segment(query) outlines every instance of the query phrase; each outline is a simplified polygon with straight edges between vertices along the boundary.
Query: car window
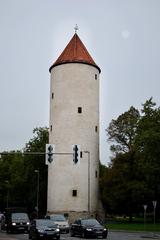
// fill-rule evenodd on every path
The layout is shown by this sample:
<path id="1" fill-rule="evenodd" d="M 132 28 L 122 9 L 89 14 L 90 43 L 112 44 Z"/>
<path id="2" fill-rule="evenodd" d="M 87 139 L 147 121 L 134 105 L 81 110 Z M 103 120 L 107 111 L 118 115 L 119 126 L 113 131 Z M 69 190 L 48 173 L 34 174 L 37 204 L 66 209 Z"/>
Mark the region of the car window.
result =
<path id="1" fill-rule="evenodd" d="M 44 219 L 39 219 L 37 220 L 36 221 L 36 225 L 38 226 L 42 226 L 55 227 L 56 226 L 52 220 Z"/>
<path id="2" fill-rule="evenodd" d="M 63 215 L 50 215 L 50 219 L 54 221 L 67 221 Z"/>
<path id="3" fill-rule="evenodd" d="M 82 225 L 83 224 L 87 226 L 92 225 L 96 225 L 100 223 L 95 219 L 83 219 L 82 221 Z"/>
<path id="4" fill-rule="evenodd" d="M 28 215 L 25 213 L 12 213 L 12 220 L 23 219 L 28 220 Z"/>

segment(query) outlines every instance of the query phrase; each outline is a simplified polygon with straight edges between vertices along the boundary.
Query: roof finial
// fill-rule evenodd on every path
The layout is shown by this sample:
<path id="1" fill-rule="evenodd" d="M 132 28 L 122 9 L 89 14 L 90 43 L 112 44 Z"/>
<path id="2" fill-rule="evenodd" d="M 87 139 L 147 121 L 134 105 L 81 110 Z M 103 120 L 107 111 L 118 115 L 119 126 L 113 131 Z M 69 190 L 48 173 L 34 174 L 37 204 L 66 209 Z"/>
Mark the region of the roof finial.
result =
<path id="1" fill-rule="evenodd" d="M 75 30 L 75 32 L 76 34 L 79 29 L 77 23 L 74 28 Z"/>

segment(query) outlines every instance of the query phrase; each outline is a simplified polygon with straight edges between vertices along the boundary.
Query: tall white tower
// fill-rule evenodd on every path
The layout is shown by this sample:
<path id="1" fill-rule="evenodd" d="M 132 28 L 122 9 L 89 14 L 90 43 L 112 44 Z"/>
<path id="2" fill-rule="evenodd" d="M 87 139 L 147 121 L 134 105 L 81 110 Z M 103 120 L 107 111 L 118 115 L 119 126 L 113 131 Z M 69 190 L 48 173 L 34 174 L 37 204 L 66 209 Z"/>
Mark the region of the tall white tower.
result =
<path id="1" fill-rule="evenodd" d="M 100 69 L 96 64 L 88 52 L 86 48 L 76 33 L 75 33 L 71 40 L 57 60 L 50 68 L 51 77 L 50 98 L 50 124 L 49 143 L 55 145 L 55 152 L 60 154 L 55 154 L 53 162 L 48 167 L 48 196 L 47 211 L 50 213 L 67 213 L 70 218 L 91 214 L 96 214 L 98 201 L 99 161 L 99 79 Z M 75 144 L 80 146 L 80 161 L 76 165 L 73 161 L 72 148 Z"/>

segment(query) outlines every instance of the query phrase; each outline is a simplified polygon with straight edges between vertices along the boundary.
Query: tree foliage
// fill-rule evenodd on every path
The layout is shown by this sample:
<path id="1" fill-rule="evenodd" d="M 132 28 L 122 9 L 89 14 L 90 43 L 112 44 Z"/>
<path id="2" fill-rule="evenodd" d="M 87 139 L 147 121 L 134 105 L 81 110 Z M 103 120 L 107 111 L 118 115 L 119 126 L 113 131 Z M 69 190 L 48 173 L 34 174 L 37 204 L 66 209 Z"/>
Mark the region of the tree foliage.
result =
<path id="1" fill-rule="evenodd" d="M 29 154 L 30 153 L 45 153 L 45 144 L 48 143 L 48 130 L 45 126 L 44 128 L 35 128 L 33 131 L 34 136 L 26 145 L 23 152 L 20 151 L 5 152 L 1 155 L 0 164 L 0 203 L 1 211 L 7 207 L 7 200 L 8 202 L 8 206 L 26 206 L 30 212 L 35 208 L 36 204 L 37 174 L 36 176 L 35 170 L 39 170 L 40 181 L 39 204 L 39 209 L 41 213 L 45 213 L 46 209 L 47 179 L 47 167 L 45 164 L 45 154 Z M 23 154 L 25 152 L 29 153 L 27 154 Z"/>
<path id="2" fill-rule="evenodd" d="M 107 130 L 108 138 L 109 141 L 112 142 L 117 143 L 112 145 L 111 146 L 111 151 L 117 153 L 123 152 L 127 152 L 131 150 L 134 144 L 136 133 L 137 127 L 140 117 L 139 111 L 133 107 L 131 107 L 128 111 L 120 115 L 116 120 L 112 120 Z"/>
<path id="3" fill-rule="evenodd" d="M 102 200 L 107 212 L 114 213 L 128 214 L 132 221 L 132 213 L 143 211 L 143 204 L 149 204 L 154 200 L 160 201 L 160 177 L 159 173 L 160 165 L 160 108 L 153 102 L 152 97 L 143 104 L 140 112 L 132 106 L 127 112 L 120 115 L 116 120 L 112 120 L 107 129 L 108 140 L 112 142 L 111 149 L 113 154 L 110 165 L 103 170 L 103 175 L 101 178 L 100 185 Z"/>
<path id="4" fill-rule="evenodd" d="M 148 189 L 150 189 L 152 199 L 155 200 L 159 198 L 160 190 L 160 177 L 159 173 L 160 167 L 160 107 L 156 108 L 156 104 L 152 101 L 152 98 L 145 102 L 143 106 L 142 113 L 143 115 L 137 130 L 136 145 L 138 155 L 140 159 L 139 163 L 142 170 L 144 174 L 145 179 L 147 183 Z"/>

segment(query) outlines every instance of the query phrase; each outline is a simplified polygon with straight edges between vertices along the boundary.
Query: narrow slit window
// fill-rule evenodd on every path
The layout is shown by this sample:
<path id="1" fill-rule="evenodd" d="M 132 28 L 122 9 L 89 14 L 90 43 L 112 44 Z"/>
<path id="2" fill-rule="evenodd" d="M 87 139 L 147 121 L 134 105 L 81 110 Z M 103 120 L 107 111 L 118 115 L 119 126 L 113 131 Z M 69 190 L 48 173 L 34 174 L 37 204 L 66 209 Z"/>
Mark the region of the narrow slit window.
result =
<path id="1" fill-rule="evenodd" d="M 95 127 L 95 132 L 97 132 L 98 131 L 98 127 L 96 125 Z"/>
<path id="2" fill-rule="evenodd" d="M 98 173 L 96 169 L 95 174 L 96 179 L 98 177 Z"/>
<path id="3" fill-rule="evenodd" d="M 82 107 L 78 107 L 78 113 L 82 113 Z"/>
<path id="4" fill-rule="evenodd" d="M 75 197 L 77 196 L 77 190 L 72 190 L 72 196 Z"/>
<path id="5" fill-rule="evenodd" d="M 82 151 L 80 151 L 80 158 L 82 158 Z"/>
<path id="6" fill-rule="evenodd" d="M 52 124 L 50 127 L 50 131 L 52 131 Z"/>
<path id="7" fill-rule="evenodd" d="M 95 74 L 95 80 L 97 80 L 97 74 Z"/>
<path id="8" fill-rule="evenodd" d="M 52 100 L 54 97 L 54 93 L 52 91 Z"/>

